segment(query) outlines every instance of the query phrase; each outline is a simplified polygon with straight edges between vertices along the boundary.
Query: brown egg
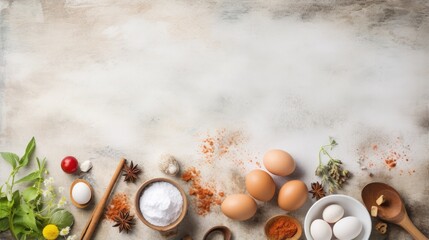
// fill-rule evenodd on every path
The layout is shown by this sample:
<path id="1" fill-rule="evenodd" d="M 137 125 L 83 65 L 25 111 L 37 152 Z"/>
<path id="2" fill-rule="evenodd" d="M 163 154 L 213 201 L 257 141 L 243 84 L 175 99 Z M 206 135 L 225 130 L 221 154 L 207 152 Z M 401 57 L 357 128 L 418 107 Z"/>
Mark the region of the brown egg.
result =
<path id="1" fill-rule="evenodd" d="M 297 209 L 301 207 L 307 201 L 308 197 L 308 191 L 307 187 L 304 182 L 303 182 L 299 180 L 293 180 L 286 182 L 281 188 L 279 192 L 278 199 L 278 203 L 279 207 L 287 211 L 292 211 Z"/>
<path id="2" fill-rule="evenodd" d="M 245 180 L 246 188 L 250 195 L 256 199 L 265 202 L 271 200 L 275 193 L 275 189 L 276 187 L 274 182 L 271 176 L 266 172 L 262 170 L 254 170 L 249 173 L 246 176 Z"/>
<path id="3" fill-rule="evenodd" d="M 264 166 L 265 166 L 267 170 L 273 174 L 280 176 L 285 176 L 289 175 L 294 172 L 296 166 L 294 161 L 290 154 L 282 150 L 274 149 L 275 150 L 271 150 L 266 153 L 263 159 Z"/>
<path id="4" fill-rule="evenodd" d="M 226 197 L 224 201 L 222 202 L 221 207 L 222 212 L 228 217 L 235 220 L 242 221 L 249 219 L 254 216 L 257 210 L 257 206 L 255 200 L 251 197 L 249 195 L 243 194 L 234 194 Z"/>

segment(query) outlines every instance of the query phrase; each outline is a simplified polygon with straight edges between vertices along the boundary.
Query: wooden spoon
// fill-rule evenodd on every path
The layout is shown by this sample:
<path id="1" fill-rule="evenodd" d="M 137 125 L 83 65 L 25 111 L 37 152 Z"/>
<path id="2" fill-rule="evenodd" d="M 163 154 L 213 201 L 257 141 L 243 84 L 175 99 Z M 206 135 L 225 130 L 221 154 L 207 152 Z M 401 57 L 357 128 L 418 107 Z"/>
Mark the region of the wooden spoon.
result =
<path id="1" fill-rule="evenodd" d="M 378 217 L 383 220 L 389 222 L 396 224 L 400 226 L 406 230 L 414 239 L 419 240 L 428 240 L 416 227 L 411 221 L 406 211 L 405 206 L 398 192 L 392 187 L 386 184 L 378 182 L 374 182 L 367 185 L 363 188 L 362 193 L 362 198 L 365 205 L 368 211 L 371 211 L 372 206 L 378 206 Z M 382 194 L 386 200 L 385 203 L 380 206 L 376 205 L 376 201 Z"/>
<path id="2" fill-rule="evenodd" d="M 224 226 L 217 226 L 208 230 L 206 234 L 204 235 L 203 240 L 207 240 L 209 235 L 213 232 L 218 231 L 222 232 L 223 236 L 224 236 L 224 240 L 231 240 L 232 238 L 232 233 L 228 227 Z"/>

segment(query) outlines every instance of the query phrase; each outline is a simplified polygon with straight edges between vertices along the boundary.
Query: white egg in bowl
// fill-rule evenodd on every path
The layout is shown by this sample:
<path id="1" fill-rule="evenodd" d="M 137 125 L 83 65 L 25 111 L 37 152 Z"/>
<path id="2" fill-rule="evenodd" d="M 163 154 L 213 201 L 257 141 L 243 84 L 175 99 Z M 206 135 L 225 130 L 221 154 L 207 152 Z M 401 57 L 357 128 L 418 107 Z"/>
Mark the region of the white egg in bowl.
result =
<path id="1" fill-rule="evenodd" d="M 355 217 L 361 224 L 361 229 L 343 229 L 346 231 L 351 231 L 358 230 L 361 232 L 353 240 L 365 240 L 369 239 L 371 233 L 372 225 L 371 218 L 367 210 L 363 204 L 354 198 L 346 195 L 339 194 L 335 194 L 324 197 L 313 204 L 307 213 L 304 222 L 304 231 L 305 235 L 308 240 L 313 240 L 318 237 L 313 237 L 311 234 L 310 227 L 314 220 L 319 219 L 323 219 L 323 213 L 326 208 L 331 205 L 336 204 L 340 205 L 344 210 L 344 214 L 342 219 L 351 216 Z M 331 239 L 338 239 L 333 234 Z M 331 227 L 334 227 L 335 223 L 331 223 Z"/>
<path id="2" fill-rule="evenodd" d="M 86 208 L 90 203 L 93 198 L 93 195 L 94 191 L 90 183 L 85 180 L 81 179 L 77 179 L 72 182 L 72 183 L 70 187 L 70 199 L 73 205 L 79 208 Z"/>

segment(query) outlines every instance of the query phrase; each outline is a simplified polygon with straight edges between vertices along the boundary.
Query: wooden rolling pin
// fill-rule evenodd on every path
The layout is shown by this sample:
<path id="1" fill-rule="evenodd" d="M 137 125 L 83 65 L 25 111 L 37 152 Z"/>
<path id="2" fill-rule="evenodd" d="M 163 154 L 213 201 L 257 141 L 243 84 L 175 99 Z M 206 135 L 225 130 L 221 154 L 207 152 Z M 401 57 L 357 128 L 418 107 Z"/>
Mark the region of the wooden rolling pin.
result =
<path id="1" fill-rule="evenodd" d="M 119 163 L 105 192 L 103 196 L 97 205 L 92 214 L 81 234 L 80 240 L 90 240 L 93 234 L 94 233 L 99 221 L 102 216 L 104 211 L 105 205 L 112 191 L 112 190 L 121 174 L 122 169 L 126 161 L 123 157 Z"/>

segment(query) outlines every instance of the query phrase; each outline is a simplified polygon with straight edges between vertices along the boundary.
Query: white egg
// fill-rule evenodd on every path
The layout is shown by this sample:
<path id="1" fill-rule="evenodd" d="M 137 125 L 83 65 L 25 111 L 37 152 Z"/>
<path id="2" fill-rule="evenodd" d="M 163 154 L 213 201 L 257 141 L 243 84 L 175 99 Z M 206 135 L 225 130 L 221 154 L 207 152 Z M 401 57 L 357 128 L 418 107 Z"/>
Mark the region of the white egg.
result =
<path id="1" fill-rule="evenodd" d="M 332 237 L 332 231 L 331 227 L 328 223 L 321 219 L 316 219 L 311 223 L 310 230 L 311 236 L 312 236 L 314 240 L 330 240 Z"/>
<path id="2" fill-rule="evenodd" d="M 341 206 L 337 204 L 332 204 L 325 208 L 322 215 L 323 215 L 323 220 L 324 220 L 329 223 L 334 223 L 341 219 L 343 217 L 344 213 L 344 208 Z"/>
<path id="3" fill-rule="evenodd" d="M 86 184 L 82 182 L 77 182 L 73 187 L 72 192 L 71 196 L 72 195 L 73 200 L 79 204 L 83 205 L 88 203 L 91 199 L 91 191 L 90 187 Z"/>
<path id="4" fill-rule="evenodd" d="M 336 238 L 340 240 L 348 240 L 356 238 L 360 233 L 362 230 L 362 224 L 358 218 L 351 216 L 344 218 L 340 220 L 335 224 L 333 228 L 333 232 Z"/>

